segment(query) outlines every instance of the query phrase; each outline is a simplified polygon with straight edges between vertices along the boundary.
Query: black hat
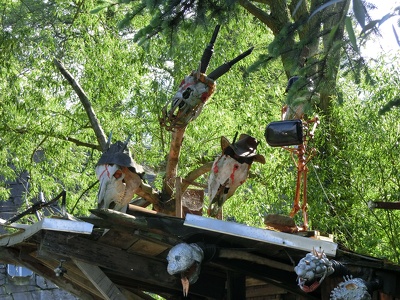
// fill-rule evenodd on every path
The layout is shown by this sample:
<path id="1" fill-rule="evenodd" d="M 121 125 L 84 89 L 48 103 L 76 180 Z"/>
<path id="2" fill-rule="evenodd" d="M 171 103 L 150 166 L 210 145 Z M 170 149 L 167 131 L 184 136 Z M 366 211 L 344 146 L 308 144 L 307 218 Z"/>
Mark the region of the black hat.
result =
<path id="1" fill-rule="evenodd" d="M 258 141 L 253 137 L 249 135 L 245 134 L 241 134 L 238 141 L 231 144 L 227 138 L 223 136 L 221 138 L 221 147 L 223 151 L 228 147 L 230 147 L 234 152 L 234 153 L 240 157 L 249 158 L 253 158 L 253 161 L 259 162 L 264 164 L 265 163 L 265 159 L 263 155 L 255 153 L 258 145 Z"/>
<path id="2" fill-rule="evenodd" d="M 135 162 L 131 156 L 129 149 L 127 147 L 126 143 L 122 143 L 121 141 L 117 141 L 117 142 L 113 144 L 103 153 L 98 162 L 97 165 L 108 164 L 115 164 L 121 166 L 128 167 L 131 171 L 140 175 L 144 173 L 143 167 L 139 165 Z"/>

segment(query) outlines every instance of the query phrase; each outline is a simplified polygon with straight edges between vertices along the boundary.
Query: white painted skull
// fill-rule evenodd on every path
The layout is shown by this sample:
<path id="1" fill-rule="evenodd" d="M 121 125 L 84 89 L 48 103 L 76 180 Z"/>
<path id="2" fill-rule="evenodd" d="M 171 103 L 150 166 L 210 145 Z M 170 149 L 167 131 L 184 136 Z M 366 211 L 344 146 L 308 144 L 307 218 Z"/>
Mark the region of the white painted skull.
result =
<path id="1" fill-rule="evenodd" d="M 129 168 L 113 164 L 102 164 L 97 166 L 96 167 L 95 172 L 100 184 L 97 198 L 98 202 L 98 208 L 112 209 L 123 212 L 126 212 L 127 206 L 133 197 L 136 191 L 141 184 L 141 179 L 138 174 L 131 172 Z"/>
<path id="2" fill-rule="evenodd" d="M 246 163 L 240 163 L 235 159 L 227 155 L 220 155 L 214 162 L 210 174 L 208 182 L 208 191 L 209 203 L 208 214 L 214 218 L 220 214 L 222 207 L 226 200 L 234 194 L 237 188 L 245 182 L 249 173 L 250 165 Z"/>
<path id="3" fill-rule="evenodd" d="M 169 103 L 164 107 L 162 124 L 166 125 L 167 129 L 172 129 L 169 127 L 184 127 L 191 121 L 197 118 L 201 111 L 205 103 L 215 90 L 215 84 L 213 80 L 209 78 L 204 74 L 197 72 L 192 72 L 190 75 L 186 76 L 179 86 L 178 90 L 172 99 L 170 108 L 168 110 Z"/>
<path id="4" fill-rule="evenodd" d="M 237 188 L 245 182 L 248 177 L 250 168 L 253 162 L 259 162 L 264 164 L 265 160 L 264 156 L 256 153 L 256 150 L 259 143 L 254 137 L 246 134 L 241 134 L 238 141 L 231 144 L 228 139 L 223 136 L 221 138 L 221 145 L 222 153 L 214 162 L 210 174 L 208 182 L 208 192 L 209 202 L 208 215 L 213 217 L 222 218 L 222 206 L 226 200 L 234 194 Z"/>

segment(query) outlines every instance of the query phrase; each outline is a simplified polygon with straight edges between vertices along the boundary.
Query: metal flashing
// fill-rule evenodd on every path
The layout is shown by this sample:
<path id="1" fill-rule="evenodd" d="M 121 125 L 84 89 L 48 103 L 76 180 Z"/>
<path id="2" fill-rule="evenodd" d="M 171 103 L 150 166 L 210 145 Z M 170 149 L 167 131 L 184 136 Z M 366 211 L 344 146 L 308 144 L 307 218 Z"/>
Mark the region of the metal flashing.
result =
<path id="1" fill-rule="evenodd" d="M 185 220 L 184 225 L 196 228 L 220 233 L 238 237 L 245 238 L 258 241 L 286 247 L 310 252 L 314 249 L 319 251 L 323 250 L 326 255 L 336 257 L 337 244 L 332 242 L 304 237 L 293 234 L 286 233 L 248 226 L 246 225 L 228 221 L 224 221 L 195 215 L 191 214 L 187 214 Z"/>
<path id="2" fill-rule="evenodd" d="M 49 218 L 44 218 L 38 222 L 26 227 L 20 232 L 15 234 L 0 236 L 0 246 L 9 246 L 17 244 L 23 241 L 32 236 L 41 230 L 49 230 L 54 231 L 67 232 L 79 234 L 91 234 L 94 225 L 86 222 L 67 220 L 63 219 Z"/>

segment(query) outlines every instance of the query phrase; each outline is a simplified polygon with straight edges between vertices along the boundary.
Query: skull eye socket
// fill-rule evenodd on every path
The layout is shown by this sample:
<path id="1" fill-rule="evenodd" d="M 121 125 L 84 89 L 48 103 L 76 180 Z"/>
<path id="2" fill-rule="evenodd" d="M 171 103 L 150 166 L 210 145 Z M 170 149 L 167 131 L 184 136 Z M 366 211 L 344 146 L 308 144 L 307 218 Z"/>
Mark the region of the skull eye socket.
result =
<path id="1" fill-rule="evenodd" d="M 121 170 L 117 170 L 113 175 L 114 178 L 119 179 L 121 177 L 122 177 L 123 174 Z"/>
<path id="2" fill-rule="evenodd" d="M 188 88 L 183 92 L 182 96 L 184 99 L 188 99 L 190 96 L 192 92 L 193 91 L 189 88 Z"/>

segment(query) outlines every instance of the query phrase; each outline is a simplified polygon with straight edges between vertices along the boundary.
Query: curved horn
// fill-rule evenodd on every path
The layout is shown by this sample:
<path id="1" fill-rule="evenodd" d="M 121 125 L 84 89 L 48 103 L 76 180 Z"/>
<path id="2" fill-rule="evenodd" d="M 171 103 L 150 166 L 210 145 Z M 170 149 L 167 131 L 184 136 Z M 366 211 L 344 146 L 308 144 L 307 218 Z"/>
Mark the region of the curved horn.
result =
<path id="1" fill-rule="evenodd" d="M 227 62 L 220 66 L 209 74 L 208 77 L 214 80 L 216 80 L 230 70 L 231 67 L 236 63 L 247 56 L 252 52 L 254 47 L 252 47 L 246 51 L 230 61 Z"/>
<path id="2" fill-rule="evenodd" d="M 214 32 L 211 39 L 209 43 L 205 49 L 202 56 L 200 64 L 200 71 L 201 73 L 205 73 L 207 69 L 211 58 L 214 51 L 213 50 L 215 41 L 217 37 L 220 27 L 220 25 L 216 25 Z"/>

